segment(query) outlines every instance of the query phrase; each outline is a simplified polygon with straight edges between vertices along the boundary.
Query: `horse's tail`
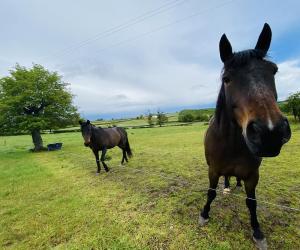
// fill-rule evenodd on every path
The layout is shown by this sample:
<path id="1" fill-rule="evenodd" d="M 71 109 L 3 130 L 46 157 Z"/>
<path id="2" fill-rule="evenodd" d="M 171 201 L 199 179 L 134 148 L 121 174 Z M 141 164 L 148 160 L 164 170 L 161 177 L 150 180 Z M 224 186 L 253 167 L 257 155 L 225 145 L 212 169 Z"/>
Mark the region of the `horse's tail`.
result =
<path id="1" fill-rule="evenodd" d="M 123 128 L 117 127 L 117 131 L 118 130 L 120 134 L 122 139 L 121 143 L 122 143 L 123 146 L 125 141 L 125 151 L 127 155 L 127 156 L 131 158 L 133 156 L 132 153 L 129 142 L 128 137 L 128 135 L 125 129 Z"/>
<path id="2" fill-rule="evenodd" d="M 126 139 L 125 150 L 129 158 L 130 157 L 131 158 L 133 156 L 132 153 L 129 143 L 128 137 L 126 135 Z"/>

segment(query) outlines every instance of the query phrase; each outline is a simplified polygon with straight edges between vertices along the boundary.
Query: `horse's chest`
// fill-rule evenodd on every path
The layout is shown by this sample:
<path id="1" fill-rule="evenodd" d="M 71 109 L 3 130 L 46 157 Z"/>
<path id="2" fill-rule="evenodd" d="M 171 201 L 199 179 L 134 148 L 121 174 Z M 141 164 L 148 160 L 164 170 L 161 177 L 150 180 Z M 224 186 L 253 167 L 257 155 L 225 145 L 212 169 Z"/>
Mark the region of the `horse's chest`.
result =
<path id="1" fill-rule="evenodd" d="M 249 176 L 255 171 L 257 170 L 262 160 L 251 157 L 250 158 L 248 154 L 243 155 L 243 153 L 239 154 L 241 155 L 230 156 L 232 157 L 225 156 L 222 158 L 217 162 L 215 162 L 214 166 L 218 171 L 220 175 L 235 176 L 245 179 Z"/>
<path id="2" fill-rule="evenodd" d="M 261 160 L 254 157 L 246 150 L 241 148 L 238 150 L 236 149 L 231 151 L 228 145 L 220 148 L 220 144 L 217 151 L 215 147 L 214 150 L 210 150 L 207 153 L 207 157 L 209 157 L 210 167 L 214 169 L 219 175 L 236 176 L 245 179 L 254 171 L 256 171 L 260 164 Z"/>

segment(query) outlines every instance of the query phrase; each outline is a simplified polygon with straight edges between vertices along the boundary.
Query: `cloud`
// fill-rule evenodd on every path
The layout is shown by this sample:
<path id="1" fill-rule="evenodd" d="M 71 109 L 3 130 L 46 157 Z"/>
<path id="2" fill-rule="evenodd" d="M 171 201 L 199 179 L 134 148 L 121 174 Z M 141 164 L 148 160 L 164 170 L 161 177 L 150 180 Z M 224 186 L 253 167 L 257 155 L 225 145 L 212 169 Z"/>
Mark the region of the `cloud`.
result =
<path id="1" fill-rule="evenodd" d="M 186 105 L 209 104 L 215 101 L 219 84 L 219 71 L 196 64 L 185 64 L 174 61 L 156 63 L 155 67 L 150 67 L 143 70 L 143 74 L 136 78 L 132 77 L 131 70 L 127 69 L 128 65 L 120 65 L 120 71 L 113 71 L 103 76 L 100 72 L 98 75 L 93 74 L 88 71 L 85 76 L 73 77 L 71 87 L 76 96 L 75 101 L 78 106 L 87 113 L 92 113 L 96 112 L 101 113 L 128 112 L 136 111 L 143 112 L 148 109 L 155 109 L 180 105 Z"/>
<path id="2" fill-rule="evenodd" d="M 33 62 L 42 64 L 48 69 L 57 71 L 64 76 L 64 80 L 71 83 L 72 92 L 76 95 L 75 104 L 80 107 L 80 111 L 87 115 L 103 113 L 107 114 L 142 113 L 150 109 L 177 109 L 175 107 L 213 105 L 216 99 L 220 83 L 220 73 L 222 66 L 219 58 L 218 45 L 221 34 L 226 33 L 235 51 L 254 47 L 263 23 L 267 21 L 271 24 L 275 40 L 280 39 L 287 29 L 295 27 L 300 21 L 299 10 L 300 2 L 292 1 L 279 2 L 275 5 L 268 1 L 224 1 L 214 0 L 207 2 L 192 0 L 186 1 L 174 8 L 156 15 L 141 22 L 109 35 L 102 32 L 164 4 L 160 0 L 148 1 L 131 0 L 127 2 L 121 1 L 101 1 L 91 0 L 88 4 L 69 0 L 63 1 L 40 2 L 33 0 L 24 1 L 6 1 L 1 4 L 0 22 L 4 23 L 0 45 L 0 74 L 5 75 L 16 62 L 29 67 Z M 290 93 L 299 89 L 299 65 L 300 55 L 294 54 L 294 60 L 281 61 L 277 78 L 277 86 L 279 98 L 283 99 Z M 100 35 L 101 39 L 94 39 L 96 34 Z"/>
<path id="3" fill-rule="evenodd" d="M 276 76 L 277 88 L 278 96 L 279 100 L 284 100 L 291 94 L 297 92 L 295 91 L 300 91 L 300 60 L 290 60 L 278 64 L 279 70 L 277 77 Z"/>

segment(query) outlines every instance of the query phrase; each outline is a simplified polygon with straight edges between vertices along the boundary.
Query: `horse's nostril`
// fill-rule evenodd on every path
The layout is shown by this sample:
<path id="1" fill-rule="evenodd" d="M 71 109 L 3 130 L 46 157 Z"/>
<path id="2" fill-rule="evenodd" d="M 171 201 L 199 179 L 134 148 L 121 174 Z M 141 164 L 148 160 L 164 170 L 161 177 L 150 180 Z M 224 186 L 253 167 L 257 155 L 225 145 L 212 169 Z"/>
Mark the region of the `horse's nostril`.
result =
<path id="1" fill-rule="evenodd" d="M 247 129 L 247 136 L 248 140 L 249 140 L 253 143 L 259 143 L 261 139 L 260 137 L 261 131 L 262 130 L 260 126 L 257 122 L 253 121 L 252 121 L 248 124 Z"/>
<path id="2" fill-rule="evenodd" d="M 288 120 L 286 119 L 288 118 L 284 118 L 281 124 L 281 131 L 283 132 L 281 132 L 283 136 L 282 141 L 284 143 L 288 142 L 291 136 L 291 131 Z"/>
<path id="3" fill-rule="evenodd" d="M 288 118 L 284 118 L 283 125 L 285 128 L 289 128 L 289 123 L 287 119 Z"/>
<path id="4" fill-rule="evenodd" d="M 247 135 L 248 133 L 252 135 L 258 133 L 259 133 L 260 129 L 259 125 L 255 122 L 253 121 L 249 123 L 247 127 Z"/>

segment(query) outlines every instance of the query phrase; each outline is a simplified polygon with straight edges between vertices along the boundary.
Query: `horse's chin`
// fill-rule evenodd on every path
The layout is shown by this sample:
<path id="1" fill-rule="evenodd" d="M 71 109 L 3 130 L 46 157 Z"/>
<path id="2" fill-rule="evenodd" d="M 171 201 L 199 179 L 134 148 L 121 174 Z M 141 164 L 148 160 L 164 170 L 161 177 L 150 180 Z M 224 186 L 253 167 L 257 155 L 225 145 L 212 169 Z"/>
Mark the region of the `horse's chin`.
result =
<path id="1" fill-rule="evenodd" d="M 84 143 L 85 148 L 86 147 L 89 147 L 90 143 Z"/>
<path id="2" fill-rule="evenodd" d="M 280 151 L 281 150 L 276 150 L 278 151 L 266 152 L 258 152 L 256 155 L 256 156 L 261 157 L 275 157 L 279 155 Z"/>
<path id="3" fill-rule="evenodd" d="M 281 150 L 281 146 L 276 146 L 272 145 L 266 146 L 268 145 L 260 145 L 260 146 L 253 144 L 247 140 L 246 139 L 246 144 L 248 148 L 253 155 L 257 157 L 274 157 L 278 156 Z"/>

